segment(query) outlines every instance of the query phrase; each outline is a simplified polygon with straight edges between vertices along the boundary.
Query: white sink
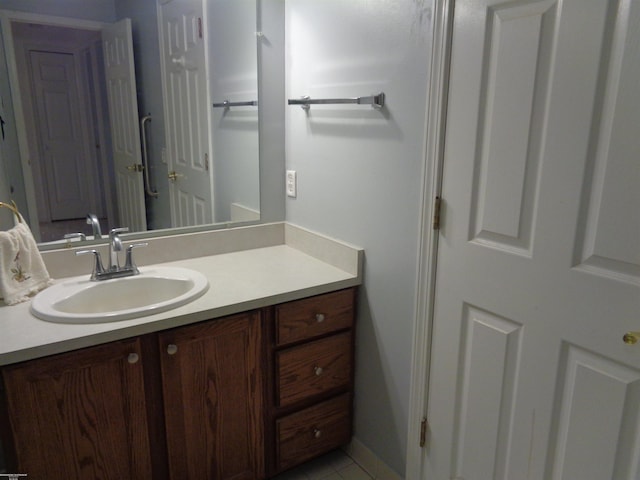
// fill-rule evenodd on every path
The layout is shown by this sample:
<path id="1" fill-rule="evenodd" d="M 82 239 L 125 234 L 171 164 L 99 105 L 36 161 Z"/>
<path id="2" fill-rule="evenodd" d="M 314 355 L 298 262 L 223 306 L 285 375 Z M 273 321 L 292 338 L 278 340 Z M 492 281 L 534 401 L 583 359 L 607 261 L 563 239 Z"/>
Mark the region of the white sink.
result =
<path id="1" fill-rule="evenodd" d="M 209 285 L 205 276 L 194 270 L 175 267 L 148 267 L 140 269 L 141 273 L 135 276 L 99 281 L 91 281 L 87 279 L 74 279 L 56 284 L 44 290 L 34 297 L 31 304 L 31 312 L 39 318 L 56 323 L 100 323 L 124 320 L 166 311 L 186 304 L 205 294 Z"/>

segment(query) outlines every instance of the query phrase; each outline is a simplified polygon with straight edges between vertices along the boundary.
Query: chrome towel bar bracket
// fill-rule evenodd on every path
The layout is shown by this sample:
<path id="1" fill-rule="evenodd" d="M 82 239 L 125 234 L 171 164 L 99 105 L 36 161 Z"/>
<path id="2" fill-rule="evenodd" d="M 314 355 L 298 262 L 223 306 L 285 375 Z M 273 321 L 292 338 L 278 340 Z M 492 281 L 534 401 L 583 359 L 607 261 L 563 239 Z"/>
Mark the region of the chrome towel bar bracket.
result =
<path id="1" fill-rule="evenodd" d="M 385 94 L 382 92 L 376 95 L 351 98 L 341 98 L 319 99 L 312 99 L 308 96 L 305 96 L 300 99 L 288 99 L 288 105 L 300 105 L 305 110 L 309 110 L 311 105 L 344 104 L 355 104 L 370 105 L 378 109 L 384 107 L 385 101 Z"/>

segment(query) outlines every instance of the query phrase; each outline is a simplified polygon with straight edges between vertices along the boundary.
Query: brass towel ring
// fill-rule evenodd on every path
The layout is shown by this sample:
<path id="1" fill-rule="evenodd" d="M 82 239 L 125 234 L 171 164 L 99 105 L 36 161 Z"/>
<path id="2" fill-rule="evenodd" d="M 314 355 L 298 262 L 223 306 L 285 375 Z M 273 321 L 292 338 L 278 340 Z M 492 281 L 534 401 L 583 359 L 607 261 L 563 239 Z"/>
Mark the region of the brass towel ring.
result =
<path id="1" fill-rule="evenodd" d="M 22 223 L 21 215 L 14 201 L 11 201 L 11 204 L 0 202 L 0 208 L 5 207 L 3 208 L 7 208 L 13 212 L 17 218 L 19 223 Z"/>

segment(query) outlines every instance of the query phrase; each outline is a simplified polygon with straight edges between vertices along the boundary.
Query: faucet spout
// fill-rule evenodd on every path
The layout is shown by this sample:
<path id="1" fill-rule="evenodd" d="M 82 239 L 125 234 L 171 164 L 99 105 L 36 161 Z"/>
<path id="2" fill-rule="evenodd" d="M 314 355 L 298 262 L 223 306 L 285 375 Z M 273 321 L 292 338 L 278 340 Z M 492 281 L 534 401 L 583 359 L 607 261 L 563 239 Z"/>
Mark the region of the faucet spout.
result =
<path id="1" fill-rule="evenodd" d="M 100 239 L 102 238 L 102 234 L 100 224 L 96 214 L 89 213 L 91 214 L 88 214 L 86 219 L 86 223 L 92 227 L 92 231 L 94 239 Z"/>
<path id="2" fill-rule="evenodd" d="M 122 241 L 118 233 L 128 232 L 128 227 L 123 227 L 121 228 L 115 228 L 110 230 L 109 235 L 109 271 L 119 271 L 120 269 L 118 256 L 118 252 L 122 251 L 123 247 Z"/>

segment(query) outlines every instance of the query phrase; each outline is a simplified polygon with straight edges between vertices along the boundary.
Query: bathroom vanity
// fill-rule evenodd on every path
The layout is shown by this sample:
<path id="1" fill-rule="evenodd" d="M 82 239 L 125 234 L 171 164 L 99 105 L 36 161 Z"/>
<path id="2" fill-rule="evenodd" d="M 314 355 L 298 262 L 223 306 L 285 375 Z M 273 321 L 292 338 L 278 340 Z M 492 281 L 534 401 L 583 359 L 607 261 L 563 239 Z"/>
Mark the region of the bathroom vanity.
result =
<path id="1" fill-rule="evenodd" d="M 0 398 L 0 423 L 8 466 L 35 478 L 171 478 L 264 479 L 349 442 L 352 419 L 355 300 L 361 277 L 362 251 L 285 224 L 256 227 L 276 230 L 274 245 L 174 261 L 168 264 L 201 271 L 210 281 L 210 291 L 193 302 L 170 311 L 124 321 L 89 325 L 58 324 L 40 321 L 29 313 L 28 306 L 0 307 L 3 318 L 0 360 L 3 383 Z"/>

